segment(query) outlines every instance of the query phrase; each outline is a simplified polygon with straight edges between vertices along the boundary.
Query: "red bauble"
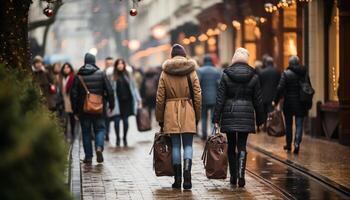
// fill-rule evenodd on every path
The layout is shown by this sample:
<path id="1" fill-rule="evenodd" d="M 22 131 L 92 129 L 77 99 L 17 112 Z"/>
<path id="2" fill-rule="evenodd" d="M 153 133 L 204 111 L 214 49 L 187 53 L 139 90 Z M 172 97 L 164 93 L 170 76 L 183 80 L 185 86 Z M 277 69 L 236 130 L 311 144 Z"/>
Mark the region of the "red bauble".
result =
<path id="1" fill-rule="evenodd" d="M 132 16 L 136 16 L 138 12 L 137 13 L 137 9 L 133 8 L 131 9 L 130 10 L 130 15 Z"/>
<path id="2" fill-rule="evenodd" d="M 52 17 L 54 15 L 54 11 L 53 10 L 49 8 L 45 8 L 43 11 L 44 14 L 48 17 Z"/>

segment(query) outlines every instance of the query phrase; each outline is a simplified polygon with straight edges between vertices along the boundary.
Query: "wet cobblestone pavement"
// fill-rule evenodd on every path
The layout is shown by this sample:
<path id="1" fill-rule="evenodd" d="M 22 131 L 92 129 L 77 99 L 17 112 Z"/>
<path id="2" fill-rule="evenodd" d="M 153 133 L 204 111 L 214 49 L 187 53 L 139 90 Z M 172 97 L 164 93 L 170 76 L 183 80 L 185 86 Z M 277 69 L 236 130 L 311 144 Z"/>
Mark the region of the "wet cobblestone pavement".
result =
<path id="1" fill-rule="evenodd" d="M 341 145 L 335 142 L 332 142 L 310 137 L 311 136 L 304 135 L 300 150 L 299 155 L 295 155 L 292 153 L 288 153 L 282 149 L 285 144 L 285 137 L 277 138 L 271 137 L 264 133 L 258 133 L 260 134 L 250 135 L 248 143 L 254 146 L 256 146 L 269 152 L 279 157 L 284 159 L 289 160 L 311 171 L 321 175 L 349 189 L 350 187 L 350 148 L 346 146 Z"/>
<path id="2" fill-rule="evenodd" d="M 176 190 L 171 188 L 173 177 L 155 177 L 152 165 L 152 157 L 148 154 L 152 144 L 154 131 L 139 134 L 136 130 L 133 118 L 130 118 L 131 126 L 128 137 L 130 147 L 126 148 L 117 148 L 113 145 L 116 137 L 111 132 L 111 143 L 106 145 L 104 155 L 105 163 L 97 165 L 94 159 L 93 166 L 87 166 L 81 163 L 82 175 L 82 195 L 84 200 L 101 199 L 283 199 L 282 195 L 264 183 L 248 174 L 246 176 L 247 186 L 243 189 L 230 186 L 229 179 L 223 180 L 209 180 L 206 178 L 202 162 L 200 158 L 203 148 L 203 143 L 196 138 L 194 148 L 194 158 L 192 174 L 193 181 L 193 187 L 191 191 Z M 80 159 L 84 156 L 81 148 Z"/>

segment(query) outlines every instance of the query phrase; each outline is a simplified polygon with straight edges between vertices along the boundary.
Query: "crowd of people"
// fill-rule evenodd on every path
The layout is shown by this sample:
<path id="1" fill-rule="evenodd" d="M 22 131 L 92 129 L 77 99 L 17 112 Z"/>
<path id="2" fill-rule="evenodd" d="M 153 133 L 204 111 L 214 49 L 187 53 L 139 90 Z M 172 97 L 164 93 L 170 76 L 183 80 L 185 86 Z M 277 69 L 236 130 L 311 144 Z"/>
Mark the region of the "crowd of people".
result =
<path id="1" fill-rule="evenodd" d="M 163 63 L 161 67 L 145 70 L 134 70 L 122 59 L 115 60 L 111 57 L 105 58 L 105 67 L 102 71 L 96 64 L 96 59 L 94 55 L 87 53 L 82 67 L 75 73 L 74 69 L 70 63 L 56 64 L 49 68 L 44 67 L 42 57 L 35 57 L 33 63 L 33 72 L 46 98 L 49 109 L 63 117 L 66 127 L 70 126 L 71 134 L 74 139 L 76 120 L 80 121 L 85 156 L 84 163 L 91 164 L 93 155 L 92 140 L 94 138 L 97 162 L 103 162 L 103 156 L 104 140 L 109 141 L 110 122 L 114 122 L 114 127 L 116 135 L 116 146 L 120 146 L 122 140 L 124 146 L 128 146 L 127 137 L 129 124 L 128 119 L 131 115 L 135 115 L 138 108 L 147 107 L 151 117 L 154 110 L 162 132 L 171 135 L 172 149 L 172 162 L 175 175 L 172 188 L 192 189 L 191 175 L 193 148 L 193 136 L 198 132 L 197 125 L 201 120 L 201 139 L 207 140 L 209 123 L 212 130 L 219 129 L 226 134 L 228 142 L 228 153 L 229 171 L 231 175 L 230 184 L 245 187 L 245 168 L 247 156 L 246 144 L 249 134 L 266 129 L 267 114 L 278 107 L 282 108 L 285 116 L 286 130 L 286 143 L 284 150 L 292 151 L 292 131 L 293 117 L 296 122 L 296 132 L 294 142 L 294 153 L 298 154 L 303 132 L 303 121 L 312 104 L 306 105 L 299 100 L 300 86 L 300 80 L 309 79 L 306 68 L 301 65 L 297 56 L 291 56 L 286 70 L 281 73 L 274 63 L 273 58 L 267 55 L 253 67 L 248 64 L 249 58 L 249 51 L 243 48 L 236 49 L 232 59 L 232 63 L 223 69 L 217 68 L 210 55 L 204 56 L 201 68 L 196 61 L 187 57 L 185 48 L 178 44 L 174 44 L 171 51 L 171 57 Z M 103 100 L 103 113 L 87 113 L 85 109 L 86 99 L 91 93 L 101 96 Z M 123 139 L 120 138 L 120 120 L 123 125 Z M 181 157 L 181 143 L 184 151 Z M 283 98 L 283 104 L 279 103 Z"/>

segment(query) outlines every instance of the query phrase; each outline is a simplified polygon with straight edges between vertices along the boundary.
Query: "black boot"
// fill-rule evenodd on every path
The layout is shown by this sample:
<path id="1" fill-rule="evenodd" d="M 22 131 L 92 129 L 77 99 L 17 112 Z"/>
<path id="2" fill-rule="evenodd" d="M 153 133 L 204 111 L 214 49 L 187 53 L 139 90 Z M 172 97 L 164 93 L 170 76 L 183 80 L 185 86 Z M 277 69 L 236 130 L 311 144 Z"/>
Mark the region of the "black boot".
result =
<path id="1" fill-rule="evenodd" d="M 232 185 L 236 185 L 237 183 L 237 157 L 236 153 L 231 154 L 233 155 L 229 155 L 229 162 L 230 178 L 230 182 Z"/>
<path id="2" fill-rule="evenodd" d="M 294 146 L 294 150 L 293 153 L 295 154 L 299 154 L 299 150 L 300 146 L 299 144 L 295 144 Z"/>
<path id="3" fill-rule="evenodd" d="M 192 188 L 191 177 L 191 172 L 192 160 L 190 159 L 184 159 L 184 170 L 183 175 L 184 179 L 183 186 L 184 189 L 190 189 Z"/>
<path id="4" fill-rule="evenodd" d="M 174 173 L 175 173 L 174 178 L 174 183 L 172 184 L 172 188 L 176 188 L 179 189 L 181 188 L 182 178 L 182 168 L 181 164 L 175 164 L 177 165 L 173 165 Z"/>
<path id="5" fill-rule="evenodd" d="M 246 166 L 247 152 L 245 151 L 240 151 L 238 157 L 239 155 L 238 160 L 238 183 L 239 187 L 244 187 L 245 185 L 245 170 Z"/>
<path id="6" fill-rule="evenodd" d="M 289 153 L 291 150 L 291 146 L 289 145 L 285 145 L 283 148 L 283 149 L 288 151 Z"/>

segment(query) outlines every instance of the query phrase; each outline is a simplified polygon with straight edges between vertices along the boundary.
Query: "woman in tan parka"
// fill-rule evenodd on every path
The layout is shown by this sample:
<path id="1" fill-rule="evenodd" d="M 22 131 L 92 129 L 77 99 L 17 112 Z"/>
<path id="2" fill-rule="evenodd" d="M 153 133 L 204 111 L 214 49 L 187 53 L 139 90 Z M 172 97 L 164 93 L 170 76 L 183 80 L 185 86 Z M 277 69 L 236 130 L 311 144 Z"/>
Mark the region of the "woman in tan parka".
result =
<path id="1" fill-rule="evenodd" d="M 186 58 L 186 53 L 184 48 L 180 44 L 176 44 L 172 47 L 171 56 L 172 58 L 165 61 L 162 66 L 163 70 L 160 79 L 157 92 L 156 105 L 156 117 L 164 133 L 171 134 L 172 144 L 172 158 L 175 175 L 174 177 L 175 181 L 172 187 L 175 188 L 181 188 L 182 177 L 181 156 L 181 138 L 183 143 L 184 155 L 184 172 L 183 176 L 184 178 L 183 189 L 192 189 L 191 176 L 191 170 L 193 149 L 192 151 L 193 136 L 197 131 L 197 124 L 201 115 L 201 90 L 199 81 L 195 69 L 197 65 L 194 60 Z M 191 95 L 189 88 L 188 78 L 190 78 L 194 95 L 194 102 L 192 102 Z"/>

